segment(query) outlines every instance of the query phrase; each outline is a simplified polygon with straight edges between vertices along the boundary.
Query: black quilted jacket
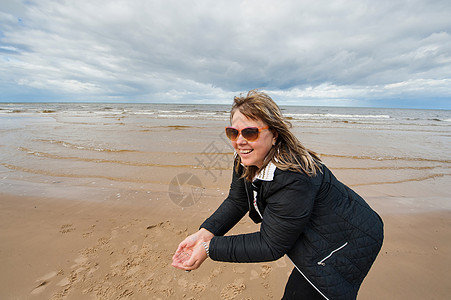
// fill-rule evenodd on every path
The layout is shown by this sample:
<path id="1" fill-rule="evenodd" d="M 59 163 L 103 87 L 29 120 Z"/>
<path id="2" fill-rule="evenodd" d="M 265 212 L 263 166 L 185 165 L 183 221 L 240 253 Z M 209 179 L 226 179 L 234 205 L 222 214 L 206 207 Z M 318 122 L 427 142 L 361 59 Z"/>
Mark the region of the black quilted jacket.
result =
<path id="1" fill-rule="evenodd" d="M 201 226 L 216 235 L 210 242 L 210 256 L 213 260 L 232 262 L 260 262 L 276 260 L 287 254 L 295 266 L 314 287 L 327 299 L 355 299 L 359 288 L 381 248 L 383 239 L 383 223 L 381 219 L 359 195 L 337 180 L 327 167 L 322 164 L 322 172 L 313 177 L 297 172 L 276 170 L 272 181 L 256 181 L 254 184 L 247 182 L 234 172 L 229 195 L 220 206 Z M 256 223 L 261 222 L 260 232 L 230 236 L 224 236 L 247 212 Z M 254 195 L 253 190 L 257 190 L 257 205 L 263 219 L 253 206 Z"/>

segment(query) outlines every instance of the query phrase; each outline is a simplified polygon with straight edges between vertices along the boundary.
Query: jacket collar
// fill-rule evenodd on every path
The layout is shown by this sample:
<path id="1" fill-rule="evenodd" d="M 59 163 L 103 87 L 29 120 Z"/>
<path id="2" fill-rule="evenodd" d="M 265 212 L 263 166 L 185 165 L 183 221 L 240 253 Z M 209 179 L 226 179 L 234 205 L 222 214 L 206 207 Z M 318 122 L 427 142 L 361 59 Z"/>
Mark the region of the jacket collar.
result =
<path id="1" fill-rule="evenodd" d="M 266 167 L 262 170 L 254 177 L 253 181 L 258 180 L 267 181 L 271 181 L 273 180 L 276 169 L 277 168 L 273 162 L 272 161 L 268 163 Z M 238 154 L 236 151 L 234 151 L 234 160 Z M 243 166 L 244 166 L 242 163 L 240 164 Z"/>
<path id="2" fill-rule="evenodd" d="M 254 179 L 254 180 L 271 181 L 274 179 L 274 175 L 277 167 L 276 166 L 272 161 L 268 163 L 266 167 L 259 172 Z"/>

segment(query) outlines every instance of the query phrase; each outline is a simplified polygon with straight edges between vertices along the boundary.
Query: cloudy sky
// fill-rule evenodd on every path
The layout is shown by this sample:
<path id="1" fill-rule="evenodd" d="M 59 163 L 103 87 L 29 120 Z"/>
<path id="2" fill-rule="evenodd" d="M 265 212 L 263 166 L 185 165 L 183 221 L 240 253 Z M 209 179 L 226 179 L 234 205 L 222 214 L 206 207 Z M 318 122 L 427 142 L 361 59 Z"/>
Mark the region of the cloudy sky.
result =
<path id="1" fill-rule="evenodd" d="M 233 96 L 255 88 L 266 91 L 280 104 L 430 108 L 451 108 L 451 0 L 418 0 L 294 1 L 256 0 L 251 1 L 117 0 L 65 1 L 39 0 L 33 1 L 3 0 L 0 9 L 0 102 L 47 101 L 207 103 L 230 103 Z"/>

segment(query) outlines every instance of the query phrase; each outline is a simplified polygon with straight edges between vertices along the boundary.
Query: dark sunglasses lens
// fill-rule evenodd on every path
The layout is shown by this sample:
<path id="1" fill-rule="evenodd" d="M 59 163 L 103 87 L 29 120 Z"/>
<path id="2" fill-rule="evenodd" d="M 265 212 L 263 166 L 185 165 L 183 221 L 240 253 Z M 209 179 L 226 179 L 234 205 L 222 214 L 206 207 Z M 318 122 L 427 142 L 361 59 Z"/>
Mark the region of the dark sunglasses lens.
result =
<path id="1" fill-rule="evenodd" d="M 249 141 L 255 141 L 258 137 L 259 133 L 259 129 L 257 128 L 246 128 L 241 131 L 243 132 L 241 132 L 244 138 Z"/>
<path id="2" fill-rule="evenodd" d="M 226 134 L 227 136 L 230 140 L 235 141 L 237 138 L 238 134 L 238 130 L 237 130 L 233 128 L 226 128 Z"/>

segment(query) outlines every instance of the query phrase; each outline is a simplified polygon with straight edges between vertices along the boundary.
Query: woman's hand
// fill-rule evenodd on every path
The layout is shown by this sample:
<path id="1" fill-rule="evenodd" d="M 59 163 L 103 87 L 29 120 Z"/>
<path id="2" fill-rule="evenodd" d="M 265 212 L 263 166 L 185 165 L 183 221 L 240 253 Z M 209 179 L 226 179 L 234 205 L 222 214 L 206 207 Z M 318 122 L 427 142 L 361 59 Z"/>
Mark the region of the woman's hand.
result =
<path id="1" fill-rule="evenodd" d="M 206 242 L 209 246 L 209 241 L 215 236 L 210 232 L 202 227 L 199 231 L 189 236 L 184 240 L 180 243 L 172 259 L 173 259 L 172 266 L 184 270 L 193 270 L 198 268 L 203 262 L 207 258 L 207 254 L 205 248 L 201 243 Z"/>
<path id="2" fill-rule="evenodd" d="M 194 270 L 200 267 L 201 264 L 207 259 L 207 255 L 205 247 L 201 243 L 197 243 L 192 249 L 188 249 L 187 251 L 183 252 L 173 259 L 172 265 L 177 268 L 188 271 Z M 208 246 L 209 246 L 209 242 L 206 242 Z"/>

